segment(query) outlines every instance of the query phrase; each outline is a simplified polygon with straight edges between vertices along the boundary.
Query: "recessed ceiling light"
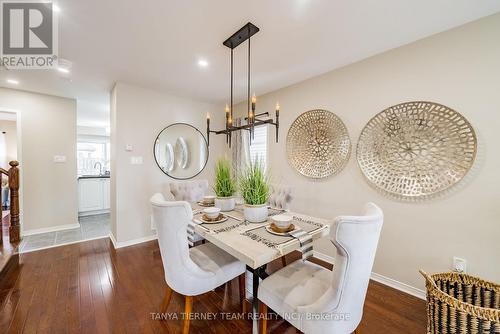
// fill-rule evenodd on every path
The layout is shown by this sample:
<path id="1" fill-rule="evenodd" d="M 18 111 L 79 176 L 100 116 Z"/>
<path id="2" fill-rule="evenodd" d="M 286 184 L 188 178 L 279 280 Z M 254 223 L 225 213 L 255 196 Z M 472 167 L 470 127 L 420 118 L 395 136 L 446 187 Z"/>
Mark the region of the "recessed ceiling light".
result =
<path id="1" fill-rule="evenodd" d="M 53 4 L 52 8 L 54 12 L 58 13 L 59 12 L 61 11 L 60 7 L 55 4 Z"/>
<path id="2" fill-rule="evenodd" d="M 71 71 L 67 68 L 61 67 L 57 67 L 57 70 L 60 72 L 64 73 L 68 73 Z"/>
<path id="3" fill-rule="evenodd" d="M 199 60 L 198 61 L 198 65 L 201 67 L 207 67 L 209 65 L 207 60 L 201 59 Z"/>
<path id="4" fill-rule="evenodd" d="M 7 79 L 6 81 L 7 83 L 16 85 L 20 83 L 19 82 L 18 80 L 11 79 Z"/>

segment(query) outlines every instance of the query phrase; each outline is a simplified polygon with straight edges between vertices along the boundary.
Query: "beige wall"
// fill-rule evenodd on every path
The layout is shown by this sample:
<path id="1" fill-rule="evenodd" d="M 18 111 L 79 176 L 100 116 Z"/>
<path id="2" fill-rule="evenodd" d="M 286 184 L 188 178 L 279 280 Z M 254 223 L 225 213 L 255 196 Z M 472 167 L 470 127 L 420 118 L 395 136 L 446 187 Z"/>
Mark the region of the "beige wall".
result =
<path id="1" fill-rule="evenodd" d="M 3 88 L 0 88 L 0 110 L 7 111 L 15 110 L 19 113 L 21 128 L 21 152 L 20 156 L 21 164 L 21 193 L 23 201 L 22 214 L 22 228 L 24 232 L 64 225 L 77 224 L 77 191 L 76 168 L 76 100 Z M 65 163 L 54 163 L 53 159 L 54 155 L 64 155 L 67 159 Z"/>
<path id="2" fill-rule="evenodd" d="M 111 228 L 114 238 L 120 243 L 152 236 L 149 199 L 156 192 L 162 192 L 167 184 L 173 180 L 162 172 L 156 164 L 153 155 L 153 146 L 157 135 L 165 127 L 173 123 L 182 122 L 188 123 L 196 127 L 204 134 L 206 129 L 206 113 L 211 112 L 213 124 L 223 124 L 223 108 L 215 116 L 216 106 L 170 95 L 122 83 L 116 83 L 111 95 L 111 151 L 112 157 L 111 172 L 111 203 L 112 207 Z M 214 161 L 224 151 L 224 138 L 212 136 L 207 167 L 195 179 L 206 178 L 211 181 Z M 131 165 L 130 157 L 143 157 L 143 165 Z M 124 149 L 128 144 L 133 146 L 133 151 L 129 152 Z"/>
<path id="3" fill-rule="evenodd" d="M 293 210 L 330 218 L 343 214 L 354 214 L 359 212 L 365 202 L 372 201 L 382 207 L 385 213 L 385 222 L 377 254 L 374 272 L 421 289 L 425 287 L 417 269 L 422 268 L 430 272 L 449 271 L 453 255 L 467 259 L 469 272 L 491 280 L 500 281 L 500 170 L 500 155 L 497 150 L 500 140 L 500 14 L 481 20 L 382 54 L 260 97 L 258 101 L 258 111 L 273 111 L 276 100 L 281 104 L 280 123 L 280 144 L 274 143 L 274 130 L 271 130 L 269 149 L 270 168 L 275 181 L 289 184 L 294 187 Z M 383 196 L 366 183 L 356 163 L 355 148 L 360 132 L 370 118 L 388 106 L 411 100 L 427 100 L 441 103 L 459 111 L 472 123 L 478 135 L 480 151 L 474 170 L 466 181 L 444 197 L 417 203 L 403 203 Z M 338 114 L 347 126 L 353 145 L 353 151 L 348 165 L 339 175 L 319 181 L 308 179 L 295 172 L 286 161 L 285 147 L 287 131 L 295 118 L 302 113 L 315 108 L 323 108 Z M 327 239 L 316 244 L 316 250 L 333 257 L 334 249 Z"/>
<path id="4" fill-rule="evenodd" d="M 4 120 L 0 120 L 0 133 L 6 132 L 3 134 L 5 142 L 5 156 L 0 157 L 0 160 L 2 164 L 0 167 L 7 169 L 9 161 L 17 160 L 17 122 L 15 121 Z"/>

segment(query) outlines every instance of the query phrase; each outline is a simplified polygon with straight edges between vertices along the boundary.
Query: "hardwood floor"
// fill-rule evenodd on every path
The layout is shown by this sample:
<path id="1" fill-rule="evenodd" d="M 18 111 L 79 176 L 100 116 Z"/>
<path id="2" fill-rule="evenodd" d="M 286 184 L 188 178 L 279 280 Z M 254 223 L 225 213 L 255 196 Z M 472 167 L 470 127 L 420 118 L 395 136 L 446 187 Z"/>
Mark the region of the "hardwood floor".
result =
<path id="1" fill-rule="evenodd" d="M 166 286 L 157 242 L 153 241 L 130 247 L 114 250 L 109 239 L 99 239 L 20 255 L 20 265 L 6 277 L 0 289 L 0 333 L 180 333 L 182 326 L 183 298 L 174 292 L 168 309 L 170 320 L 166 321 L 155 320 L 160 310 Z M 367 296 L 361 330 L 365 334 L 425 333 L 426 319 L 425 302 L 372 281 Z M 195 318 L 191 320 L 190 333 L 251 333 L 251 322 L 240 317 L 238 278 L 227 285 L 194 299 L 193 310 Z M 269 320 L 268 333 L 296 333 L 295 329 L 282 320 Z M 271 271 L 281 267 L 281 259 L 268 266 Z M 286 260 L 291 263 L 293 256 Z"/>
<path id="2" fill-rule="evenodd" d="M 0 243 L 0 282 L 9 270 L 13 267 L 17 265 L 18 261 L 18 243 L 11 243 L 9 233 L 10 219 L 10 215 L 8 214 L 1 218 L 0 225 L 0 232 L 2 235 L 2 239 Z"/>

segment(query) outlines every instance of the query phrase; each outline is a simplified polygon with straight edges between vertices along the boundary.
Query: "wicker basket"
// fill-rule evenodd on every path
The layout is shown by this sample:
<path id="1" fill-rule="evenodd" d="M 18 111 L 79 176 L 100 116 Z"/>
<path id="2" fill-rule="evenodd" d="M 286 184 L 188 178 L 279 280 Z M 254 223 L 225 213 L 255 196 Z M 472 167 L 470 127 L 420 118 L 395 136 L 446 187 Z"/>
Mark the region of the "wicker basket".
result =
<path id="1" fill-rule="evenodd" d="M 427 294 L 428 334 L 500 334 L 500 285 L 482 280 L 478 278 L 465 274 L 455 273 L 445 273 L 435 274 L 430 276 L 421 270 L 420 272 L 426 279 Z"/>

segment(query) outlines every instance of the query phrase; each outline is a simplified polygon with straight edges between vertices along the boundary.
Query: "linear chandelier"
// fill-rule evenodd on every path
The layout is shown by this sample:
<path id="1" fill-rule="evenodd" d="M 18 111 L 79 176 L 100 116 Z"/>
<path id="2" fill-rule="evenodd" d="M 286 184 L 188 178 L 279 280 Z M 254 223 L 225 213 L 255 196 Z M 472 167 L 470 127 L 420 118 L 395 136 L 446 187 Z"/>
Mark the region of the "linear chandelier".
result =
<path id="1" fill-rule="evenodd" d="M 226 135 L 226 142 L 231 148 L 232 137 L 232 133 L 236 131 L 249 131 L 250 145 L 254 135 L 254 130 L 256 126 L 269 125 L 275 126 L 276 142 L 278 142 L 279 120 L 279 114 L 280 108 L 277 102 L 275 112 L 276 121 L 269 118 L 263 119 L 264 116 L 269 117 L 269 112 L 256 114 L 256 97 L 254 93 L 250 98 L 250 76 L 251 45 L 250 40 L 253 35 L 259 32 L 259 28 L 249 22 L 230 37 L 222 43 L 223 45 L 231 49 L 230 58 L 231 75 L 230 76 L 231 85 L 230 92 L 230 105 L 225 107 L 225 129 L 215 131 L 210 129 L 210 115 L 207 113 L 207 140 L 210 144 L 210 134 L 213 133 L 217 135 L 221 134 Z M 248 39 L 248 70 L 247 93 L 247 116 L 245 119 L 248 124 L 236 126 L 233 125 L 233 50 Z"/>

